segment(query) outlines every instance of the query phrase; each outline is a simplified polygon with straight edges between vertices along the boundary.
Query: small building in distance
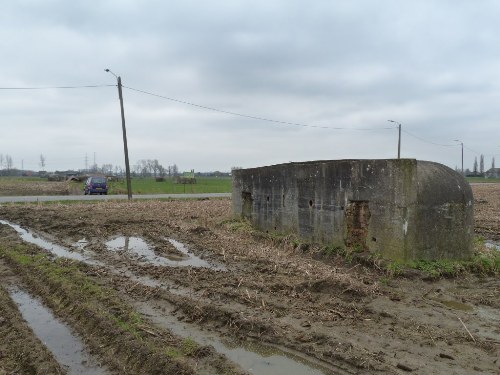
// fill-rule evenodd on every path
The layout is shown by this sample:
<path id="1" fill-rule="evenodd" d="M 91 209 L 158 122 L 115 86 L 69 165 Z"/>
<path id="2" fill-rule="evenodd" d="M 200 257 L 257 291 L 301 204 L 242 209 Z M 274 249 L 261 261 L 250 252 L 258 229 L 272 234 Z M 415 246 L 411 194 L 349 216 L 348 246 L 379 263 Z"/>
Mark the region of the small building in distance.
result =
<path id="1" fill-rule="evenodd" d="M 490 168 L 489 170 L 484 173 L 484 177 L 487 178 L 500 178 L 500 168 Z"/>
<path id="2" fill-rule="evenodd" d="M 232 200 L 234 215 L 249 219 L 254 226 L 265 232 L 294 233 L 306 241 L 351 248 L 380 255 L 385 258 L 401 261 L 451 259 L 465 259 L 471 257 L 473 238 L 473 199 L 471 187 L 462 175 L 443 165 L 437 163 L 412 159 L 384 159 L 380 160 L 337 160 L 290 163 L 257 168 L 234 170 Z"/>

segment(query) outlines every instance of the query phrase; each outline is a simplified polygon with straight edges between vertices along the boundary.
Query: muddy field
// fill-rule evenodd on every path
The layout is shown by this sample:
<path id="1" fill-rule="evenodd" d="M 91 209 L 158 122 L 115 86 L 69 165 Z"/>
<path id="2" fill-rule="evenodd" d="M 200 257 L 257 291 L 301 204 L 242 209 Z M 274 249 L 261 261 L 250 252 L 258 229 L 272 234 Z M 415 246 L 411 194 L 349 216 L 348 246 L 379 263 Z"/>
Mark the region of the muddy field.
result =
<path id="1" fill-rule="evenodd" d="M 31 181 L 10 180 L 7 178 L 2 178 L 0 181 L 0 196 L 28 196 L 51 195 L 71 195 L 82 194 L 81 186 L 77 185 L 76 183 L 72 183 L 68 181 L 49 181 L 40 179 L 39 181 Z"/>
<path id="2" fill-rule="evenodd" d="M 432 279 L 428 274 L 412 271 L 396 276 L 376 262 L 349 262 L 338 254 L 330 254 L 320 247 L 301 245 L 293 237 L 273 237 L 255 232 L 245 223 L 231 219 L 230 199 L 157 202 L 103 202 L 88 204 L 4 204 L 0 208 L 0 374 L 62 373 L 151 374 L 409 374 L 500 374 L 500 281 L 499 276 L 464 272 L 457 277 Z M 27 324 L 25 313 L 37 300 L 55 315 L 51 318 L 69 326 L 74 338 L 80 340 L 88 356 L 75 361 L 90 367 L 82 370 L 67 364 L 44 345 L 43 335 L 33 333 L 35 323 Z M 492 246 L 500 242 L 500 185 L 477 185 L 473 187 L 475 198 L 476 232 Z M 477 241 L 477 251 L 488 251 L 482 241 Z"/>

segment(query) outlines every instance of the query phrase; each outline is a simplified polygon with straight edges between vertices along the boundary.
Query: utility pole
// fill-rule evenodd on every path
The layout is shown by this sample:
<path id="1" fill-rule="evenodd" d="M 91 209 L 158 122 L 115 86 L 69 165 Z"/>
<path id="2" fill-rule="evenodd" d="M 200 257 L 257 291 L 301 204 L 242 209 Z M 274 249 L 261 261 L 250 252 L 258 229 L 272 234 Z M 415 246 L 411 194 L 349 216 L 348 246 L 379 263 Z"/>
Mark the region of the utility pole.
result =
<path id="1" fill-rule="evenodd" d="M 123 139 L 125 159 L 126 175 L 127 184 L 128 200 L 131 201 L 132 199 L 132 195 L 131 182 L 129 162 L 128 151 L 126 132 L 123 101 L 122 90 L 121 76 L 118 76 L 108 69 L 104 70 L 114 75 L 117 79 L 119 98 L 121 111 L 122 127 Z"/>
<path id="2" fill-rule="evenodd" d="M 398 124 L 398 157 L 396 158 L 400 159 L 401 151 L 401 123 L 391 120 L 387 120 L 390 122 Z"/>

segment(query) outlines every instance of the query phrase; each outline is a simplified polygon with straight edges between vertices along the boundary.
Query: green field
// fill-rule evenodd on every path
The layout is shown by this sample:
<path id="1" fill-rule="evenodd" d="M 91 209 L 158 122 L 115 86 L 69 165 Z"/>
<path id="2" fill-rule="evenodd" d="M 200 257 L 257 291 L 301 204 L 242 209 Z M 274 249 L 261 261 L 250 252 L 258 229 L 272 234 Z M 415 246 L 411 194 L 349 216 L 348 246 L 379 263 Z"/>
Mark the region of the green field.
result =
<path id="1" fill-rule="evenodd" d="M 153 178 L 132 178 L 131 184 L 133 194 L 161 194 L 184 193 L 230 193 L 232 190 L 232 179 L 228 177 L 196 177 L 196 184 L 176 184 L 173 179 L 167 179 L 163 182 L 158 182 Z M 113 181 L 109 182 L 109 194 L 127 194 L 126 180 L 119 182 Z"/>
<path id="2" fill-rule="evenodd" d="M 164 181 L 158 182 L 153 178 L 142 178 L 134 177 L 131 182 L 133 194 L 164 194 L 187 193 L 230 193 L 232 190 L 232 179 L 229 177 L 196 177 L 196 184 L 177 184 L 174 179 L 168 178 Z M 83 194 L 83 190 L 84 182 L 68 181 L 48 181 L 47 178 L 31 177 L 8 177 L 2 176 L 0 179 L 0 196 L 18 196 L 41 195 L 76 195 Z M 108 180 L 109 194 L 127 194 L 126 179 L 120 181 L 112 181 Z"/>
<path id="3" fill-rule="evenodd" d="M 132 179 L 132 194 L 161 194 L 190 193 L 230 193 L 232 190 L 232 179 L 229 177 L 196 177 L 196 184 L 177 184 L 174 179 L 167 178 L 164 182 L 158 182 L 153 178 L 144 178 L 136 177 Z M 32 177 L 0 177 L 0 196 L 25 195 L 54 195 L 83 194 L 83 182 L 49 182 L 46 178 Z M 121 181 L 109 181 L 109 194 L 127 194 L 127 189 L 125 179 Z M 475 177 L 468 177 L 467 181 L 471 183 L 500 183 L 500 179 Z"/>

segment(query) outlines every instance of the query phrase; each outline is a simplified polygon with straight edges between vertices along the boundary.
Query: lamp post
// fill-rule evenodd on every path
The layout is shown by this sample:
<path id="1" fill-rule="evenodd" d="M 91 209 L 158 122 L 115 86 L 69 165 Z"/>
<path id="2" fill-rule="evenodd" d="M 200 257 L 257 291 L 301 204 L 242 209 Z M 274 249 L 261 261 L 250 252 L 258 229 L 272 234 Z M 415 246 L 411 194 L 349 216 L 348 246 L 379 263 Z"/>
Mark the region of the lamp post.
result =
<path id="1" fill-rule="evenodd" d="M 122 127 L 123 139 L 125 159 L 126 175 L 127 186 L 128 200 L 131 201 L 132 197 L 131 181 L 130 172 L 127 141 L 126 132 L 123 101 L 121 77 L 117 75 L 110 70 L 105 68 L 105 71 L 113 75 L 117 80 L 118 89 L 119 97 L 121 112 Z"/>
<path id="2" fill-rule="evenodd" d="M 387 120 L 390 122 L 398 124 L 398 159 L 400 159 L 401 143 L 401 123 L 397 122 L 393 120 Z"/>
<path id="3" fill-rule="evenodd" d="M 461 167 L 462 175 L 464 174 L 463 161 L 463 142 L 459 140 L 457 140 L 457 139 L 453 141 L 457 142 L 461 144 Z"/>

